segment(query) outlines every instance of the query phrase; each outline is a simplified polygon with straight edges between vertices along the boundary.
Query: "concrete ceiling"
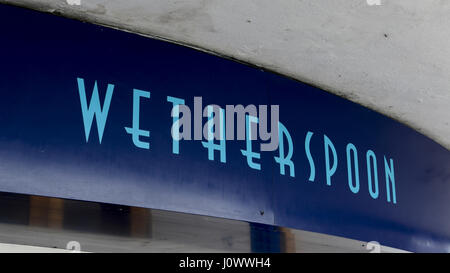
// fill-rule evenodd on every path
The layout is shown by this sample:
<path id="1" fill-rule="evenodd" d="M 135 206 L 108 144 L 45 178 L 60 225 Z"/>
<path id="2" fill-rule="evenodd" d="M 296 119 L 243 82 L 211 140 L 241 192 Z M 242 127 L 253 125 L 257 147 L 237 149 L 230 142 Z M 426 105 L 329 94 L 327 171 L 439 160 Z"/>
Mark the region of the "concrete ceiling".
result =
<path id="1" fill-rule="evenodd" d="M 433 139 L 449 149 L 450 143 L 450 0 L 310 0 L 192 0 L 188 1 L 156 0 L 0 0 L 0 2 L 24 6 L 43 11 L 57 13 L 66 16 L 172 41 L 237 59 L 263 67 L 314 85 L 363 105 L 400 121 Z"/>

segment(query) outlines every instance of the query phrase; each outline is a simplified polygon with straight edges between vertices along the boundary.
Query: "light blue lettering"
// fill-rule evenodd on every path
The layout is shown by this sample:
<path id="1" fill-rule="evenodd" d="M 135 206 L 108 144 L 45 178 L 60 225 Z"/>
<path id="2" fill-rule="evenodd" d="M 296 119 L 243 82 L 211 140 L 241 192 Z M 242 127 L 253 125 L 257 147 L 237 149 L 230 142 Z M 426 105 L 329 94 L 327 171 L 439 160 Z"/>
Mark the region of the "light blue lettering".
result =
<path id="1" fill-rule="evenodd" d="M 368 150 L 366 154 L 367 167 L 368 181 L 369 192 L 371 196 L 373 199 L 377 199 L 379 195 L 378 179 L 377 166 L 377 162 L 376 157 L 373 151 L 372 150 Z M 374 183 L 372 180 L 372 170 L 371 165 L 373 165 Z M 375 186 L 375 190 L 373 190 L 373 188 L 372 184 L 376 185 Z M 370 164 L 372 160 L 373 164 Z"/>
<path id="2" fill-rule="evenodd" d="M 252 138 L 251 131 L 251 123 L 253 123 L 257 124 L 258 122 L 258 118 L 253 116 L 246 115 L 246 150 L 241 150 L 242 154 L 247 157 L 247 162 L 250 167 L 254 169 L 261 170 L 261 165 L 258 163 L 253 162 L 253 158 L 260 159 L 260 153 L 253 152 L 252 149 L 252 141 L 251 136 Z"/>
<path id="3" fill-rule="evenodd" d="M 103 107 L 100 106 L 100 101 L 98 92 L 97 81 L 95 81 L 93 91 L 90 102 L 89 107 L 87 105 L 87 101 L 84 82 L 84 79 L 80 78 L 77 78 L 78 87 L 81 105 L 83 119 L 84 125 L 86 142 L 88 142 L 90 131 L 92 124 L 94 116 L 96 117 L 97 128 L 98 132 L 99 143 L 101 143 L 104 130 L 113 93 L 114 85 L 108 84 L 105 98 Z"/>
<path id="4" fill-rule="evenodd" d="M 150 98 L 150 92 L 136 89 L 133 89 L 134 93 L 133 94 L 133 109 L 132 128 L 126 127 L 125 128 L 126 132 L 132 135 L 132 138 L 134 145 L 140 148 L 145 149 L 149 149 L 151 145 L 147 142 L 142 141 L 138 138 L 141 136 L 148 137 L 150 137 L 150 132 L 146 130 L 143 130 L 139 129 L 139 125 L 140 119 L 139 117 L 140 113 L 140 99 L 141 97 Z"/>
<path id="5" fill-rule="evenodd" d="M 208 129 L 208 141 L 206 142 L 202 141 L 202 146 L 208 149 L 208 159 L 214 161 L 214 151 L 217 150 L 220 152 L 220 160 L 222 163 L 226 163 L 226 151 L 225 128 L 225 113 L 224 109 L 220 109 L 220 132 L 220 144 L 215 144 L 214 141 L 213 125 L 217 128 L 218 124 L 214 124 L 213 113 L 213 107 L 209 105 L 207 109 L 208 113 L 208 124 L 207 122 Z"/>
<path id="6" fill-rule="evenodd" d="M 386 182 L 387 200 L 389 202 L 391 202 L 390 188 L 389 185 L 391 182 L 392 188 L 392 201 L 395 205 L 396 203 L 396 196 L 395 181 L 394 168 L 394 164 L 392 159 L 390 159 L 390 168 L 388 165 L 388 161 L 387 163 L 386 157 L 384 157 L 385 169 Z"/>
<path id="7" fill-rule="evenodd" d="M 331 187 L 331 177 L 335 172 L 337 168 L 338 160 L 336 150 L 333 144 L 329 138 L 325 135 L 324 136 L 324 143 L 325 153 L 326 173 L 326 177 L 327 185 Z M 329 148 L 331 148 L 333 155 L 334 160 L 333 161 L 333 165 L 330 169 L 330 163 Z"/>
<path id="8" fill-rule="evenodd" d="M 312 137 L 314 133 L 308 131 L 305 141 L 305 150 L 306 154 L 310 167 L 310 174 L 309 181 L 313 182 L 315 179 L 315 165 L 311 154 L 310 147 L 310 142 Z"/>
<path id="9" fill-rule="evenodd" d="M 167 96 L 167 100 L 168 102 L 172 102 L 173 106 L 172 115 L 173 119 L 172 132 L 172 140 L 173 138 L 172 145 L 172 152 L 175 154 L 179 154 L 179 146 L 180 134 L 179 129 L 180 131 L 179 120 L 179 113 L 180 115 L 179 107 L 178 105 L 182 104 L 186 104 L 185 103 L 184 99 L 177 98 L 175 97 Z"/>
<path id="10" fill-rule="evenodd" d="M 349 143 L 346 148 L 347 163 L 348 177 L 348 184 L 351 191 L 355 194 L 359 192 L 360 188 L 359 173 L 359 169 L 357 151 L 356 147 L 351 143 Z M 351 153 L 353 151 L 354 164 L 355 176 L 355 185 L 353 185 L 352 176 L 352 172 Z"/>
<path id="11" fill-rule="evenodd" d="M 280 164 L 280 174 L 285 175 L 285 165 L 289 166 L 290 170 L 290 175 L 291 177 L 295 177 L 295 173 L 294 164 L 292 160 L 291 160 L 293 153 L 293 144 L 291 136 L 285 126 L 280 122 L 279 123 L 279 148 L 278 146 L 279 153 L 279 157 L 274 157 L 276 162 Z M 288 152 L 286 156 L 284 153 L 284 140 L 283 136 L 286 136 L 286 138 L 288 142 Z"/>

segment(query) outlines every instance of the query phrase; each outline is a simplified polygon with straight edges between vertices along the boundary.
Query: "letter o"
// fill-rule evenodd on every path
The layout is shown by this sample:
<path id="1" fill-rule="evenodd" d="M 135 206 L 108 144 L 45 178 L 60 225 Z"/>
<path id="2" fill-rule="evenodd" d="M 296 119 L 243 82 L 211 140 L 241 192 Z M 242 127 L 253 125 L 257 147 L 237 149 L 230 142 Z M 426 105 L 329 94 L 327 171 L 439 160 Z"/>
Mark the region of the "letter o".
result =
<path id="1" fill-rule="evenodd" d="M 347 147 L 346 148 L 347 164 L 348 174 L 348 184 L 351 191 L 355 194 L 359 192 L 360 188 L 359 173 L 359 169 L 357 151 L 356 147 L 351 143 L 348 143 Z M 353 151 L 354 164 L 355 180 L 355 185 L 353 185 L 352 176 L 352 168 L 351 155 L 351 151 Z"/>

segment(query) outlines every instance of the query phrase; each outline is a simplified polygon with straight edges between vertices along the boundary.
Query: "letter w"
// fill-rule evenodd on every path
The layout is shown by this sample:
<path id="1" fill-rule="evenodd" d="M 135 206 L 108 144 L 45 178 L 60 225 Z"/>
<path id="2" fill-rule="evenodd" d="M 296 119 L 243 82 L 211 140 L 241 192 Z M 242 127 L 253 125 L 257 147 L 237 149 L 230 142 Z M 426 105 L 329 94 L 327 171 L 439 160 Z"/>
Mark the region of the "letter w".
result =
<path id="1" fill-rule="evenodd" d="M 108 84 L 107 90 L 103 107 L 100 106 L 100 101 L 98 92 L 97 81 L 95 81 L 94 87 L 91 98 L 90 103 L 88 108 L 87 103 L 84 81 L 82 78 L 77 78 L 79 92 L 84 125 L 86 141 L 87 143 L 88 141 L 92 124 L 94 116 L 96 117 L 97 128 L 98 132 L 99 142 L 101 143 L 104 130 L 114 88 L 114 84 Z"/>

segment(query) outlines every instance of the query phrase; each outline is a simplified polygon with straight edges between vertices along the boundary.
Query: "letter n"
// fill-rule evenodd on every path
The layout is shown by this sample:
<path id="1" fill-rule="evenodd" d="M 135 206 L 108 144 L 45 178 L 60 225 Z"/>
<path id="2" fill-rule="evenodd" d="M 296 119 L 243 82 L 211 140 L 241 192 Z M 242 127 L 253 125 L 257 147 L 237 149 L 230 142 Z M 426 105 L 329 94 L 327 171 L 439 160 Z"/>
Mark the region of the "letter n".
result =
<path id="1" fill-rule="evenodd" d="M 387 202 L 391 202 L 391 192 L 390 188 L 392 188 L 392 201 L 395 205 L 397 203 L 396 196 L 395 180 L 394 169 L 394 164 L 393 159 L 389 159 L 390 164 L 388 166 L 388 162 L 386 158 L 387 157 L 384 157 L 385 169 L 386 184 L 387 198 Z"/>

